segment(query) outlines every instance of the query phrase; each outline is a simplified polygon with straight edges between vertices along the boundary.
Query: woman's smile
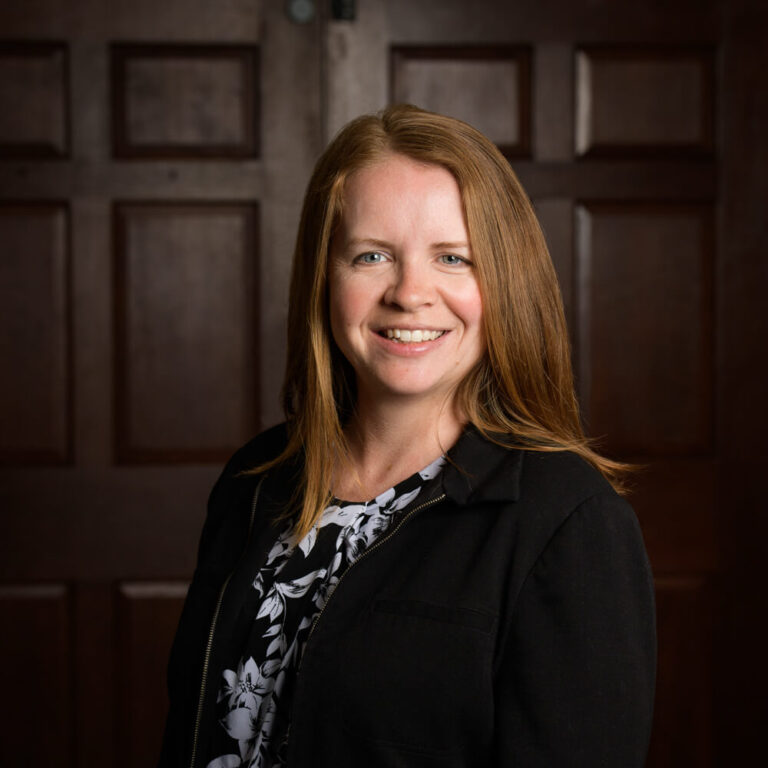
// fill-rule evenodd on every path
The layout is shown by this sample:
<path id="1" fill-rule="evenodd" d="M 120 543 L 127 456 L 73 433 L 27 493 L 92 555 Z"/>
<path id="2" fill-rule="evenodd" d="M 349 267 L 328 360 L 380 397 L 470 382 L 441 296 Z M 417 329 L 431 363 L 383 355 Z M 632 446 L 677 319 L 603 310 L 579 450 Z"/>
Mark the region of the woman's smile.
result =
<path id="1" fill-rule="evenodd" d="M 356 372 L 359 397 L 384 395 L 416 397 L 442 405 L 484 353 L 481 297 L 475 274 L 459 188 L 453 176 L 442 167 L 420 163 L 401 155 L 393 154 L 352 174 L 345 183 L 341 223 L 332 243 L 329 271 L 330 318 L 334 340 Z"/>
<path id="2" fill-rule="evenodd" d="M 433 341 L 445 334 L 445 330 L 413 329 L 389 328 L 384 331 L 379 331 L 379 334 L 393 340 L 402 343 L 415 343 L 423 341 Z"/>
<path id="3" fill-rule="evenodd" d="M 423 356 L 437 351 L 441 341 L 449 332 L 445 330 L 415 329 L 401 328 L 388 328 L 377 332 L 383 346 L 390 354 L 405 357 Z"/>

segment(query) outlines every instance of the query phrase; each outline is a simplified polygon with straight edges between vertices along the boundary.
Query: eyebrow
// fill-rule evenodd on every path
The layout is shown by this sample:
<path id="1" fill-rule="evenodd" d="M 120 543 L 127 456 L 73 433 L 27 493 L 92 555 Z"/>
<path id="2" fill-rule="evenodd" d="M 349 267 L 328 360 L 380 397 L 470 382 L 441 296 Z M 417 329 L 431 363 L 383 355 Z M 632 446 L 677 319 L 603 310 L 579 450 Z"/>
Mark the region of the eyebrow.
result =
<path id="1" fill-rule="evenodd" d="M 389 242 L 373 238 L 352 238 L 346 242 L 346 247 L 362 246 L 366 246 L 384 248 L 390 248 L 393 246 Z M 469 243 L 460 241 L 452 242 L 443 241 L 431 244 L 431 248 L 435 250 L 448 249 L 469 249 Z"/>
<path id="2" fill-rule="evenodd" d="M 469 243 L 465 242 L 458 242 L 443 242 L 435 243 L 431 246 L 435 249 L 459 249 L 464 248 L 469 249 Z"/>
<path id="3" fill-rule="evenodd" d="M 387 248 L 391 247 L 391 244 L 385 241 L 372 238 L 352 238 L 345 243 L 346 247 L 359 246 L 370 246 L 374 247 Z"/>

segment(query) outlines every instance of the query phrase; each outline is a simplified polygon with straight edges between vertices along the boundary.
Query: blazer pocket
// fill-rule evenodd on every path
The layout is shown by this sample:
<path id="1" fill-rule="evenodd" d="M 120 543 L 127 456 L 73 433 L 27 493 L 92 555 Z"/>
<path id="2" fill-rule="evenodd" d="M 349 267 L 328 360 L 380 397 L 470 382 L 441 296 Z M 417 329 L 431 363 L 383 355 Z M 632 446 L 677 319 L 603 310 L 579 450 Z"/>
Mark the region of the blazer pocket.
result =
<path id="1" fill-rule="evenodd" d="M 492 614 L 478 610 L 443 605 L 414 600 L 402 600 L 378 599 L 373 606 L 374 612 L 416 617 L 463 627 L 488 634 L 493 630 L 497 618 Z"/>

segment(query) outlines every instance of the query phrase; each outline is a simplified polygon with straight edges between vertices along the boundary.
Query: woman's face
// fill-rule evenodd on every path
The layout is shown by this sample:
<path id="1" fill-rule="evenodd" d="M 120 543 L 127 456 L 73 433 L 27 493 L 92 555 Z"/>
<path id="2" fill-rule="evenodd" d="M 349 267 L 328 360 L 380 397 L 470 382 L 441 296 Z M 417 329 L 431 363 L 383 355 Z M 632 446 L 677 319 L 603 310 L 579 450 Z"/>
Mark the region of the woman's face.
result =
<path id="1" fill-rule="evenodd" d="M 390 154 L 377 163 L 352 173 L 345 183 L 342 220 L 332 243 L 329 270 L 330 321 L 334 340 L 356 372 L 359 398 L 410 398 L 439 408 L 483 355 L 482 302 L 474 268 L 458 185 L 452 175 L 441 166 L 422 164 L 398 154 Z"/>

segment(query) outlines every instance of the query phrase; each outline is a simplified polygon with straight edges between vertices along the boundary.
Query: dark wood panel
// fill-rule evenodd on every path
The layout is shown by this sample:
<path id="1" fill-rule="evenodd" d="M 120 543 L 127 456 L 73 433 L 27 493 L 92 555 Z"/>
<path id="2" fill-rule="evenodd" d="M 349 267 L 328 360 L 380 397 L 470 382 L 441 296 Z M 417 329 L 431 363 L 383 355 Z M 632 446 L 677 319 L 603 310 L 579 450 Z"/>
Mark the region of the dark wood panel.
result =
<path id="1" fill-rule="evenodd" d="M 573 210 L 572 201 L 568 199 L 544 199 L 533 201 L 536 214 L 545 236 L 548 248 L 557 273 L 567 321 L 569 328 L 573 329 Z"/>
<path id="2" fill-rule="evenodd" d="M 768 688 L 768 628 L 764 619 L 768 589 L 768 504 L 766 500 L 768 409 L 768 357 L 765 353 L 768 339 L 768 271 L 767 266 L 768 218 L 765 214 L 768 191 L 768 89 L 763 86 L 768 70 L 768 4 L 754 0 L 730 0 L 724 7 L 725 20 L 730 32 L 722 57 L 722 110 L 723 160 L 721 174 L 722 228 L 720 267 L 717 277 L 720 320 L 718 402 L 718 439 L 726 461 L 720 481 L 718 498 L 723 546 L 727 554 L 725 610 L 720 629 L 715 706 L 718 765 L 758 765 L 766 756 L 765 726 L 768 721 L 765 692 Z"/>
<path id="3" fill-rule="evenodd" d="M 164 722 L 167 713 L 166 670 L 168 656 L 188 586 L 182 583 L 148 583 L 124 583 L 119 586 L 118 607 L 118 689 L 121 693 L 117 706 L 117 751 L 120 766 L 127 768 L 143 768 L 154 765 L 159 755 Z"/>
<path id="4" fill-rule="evenodd" d="M 4 661 L 0 668 L 2 736 L 0 740 L 0 763 L 4 766 L 48 766 L 59 768 L 74 765 L 73 725 L 74 721 L 74 683 L 71 665 L 71 607 L 67 589 L 64 585 L 0 585 L 0 612 L 3 618 L 3 628 L 0 634 L 0 652 Z"/>
<path id="5" fill-rule="evenodd" d="M 116 452 L 118 462 L 222 461 L 257 429 L 258 399 L 257 385 L 258 333 L 257 206 L 237 203 L 118 203 L 115 208 L 116 259 L 115 278 L 116 346 L 115 374 Z"/>
<path id="6" fill-rule="evenodd" d="M 204 518 L 207 496 L 222 466 L 174 466 L 171 481 L 167 469 L 153 466 L 121 466 L 110 469 L 42 468 L 0 471 L 0 576 L 0 581 L 65 579 L 69 581 L 110 581 L 138 572 L 146 579 L 188 578 L 193 571 L 198 541 Z"/>
<path id="7" fill-rule="evenodd" d="M 712 753 L 713 618 L 715 614 L 715 593 L 705 579 L 692 578 L 657 578 L 656 583 L 658 633 L 658 667 L 653 731 L 647 764 L 648 768 L 678 768 L 685 765 L 706 768 L 713 765 Z"/>
<path id="8" fill-rule="evenodd" d="M 104 204 L 113 199 L 165 200 L 179 198 L 182 187 L 185 199 L 200 200 L 250 200 L 257 196 L 261 197 L 268 175 L 263 162 L 257 159 L 231 160 L 191 159 L 155 159 L 151 162 L 87 163 L 30 163 L 0 162 L 0 200 L 36 199 L 42 190 L 46 190 L 46 198 L 87 200 L 90 205 Z M 108 189 L 109 193 L 101 193 L 101 189 Z"/>
<path id="9" fill-rule="evenodd" d="M 511 2 L 507 0 L 484 0 L 474 3 L 463 0 L 419 0 L 418 5 L 411 0 L 386 0 L 381 11 L 386 14 L 386 29 L 391 39 L 401 42 L 461 41 L 536 40 L 575 40 L 580 42 L 642 40 L 678 42 L 682 41 L 713 40 L 721 30 L 721 0 L 672 0 L 664 4 L 663 9 L 653 3 L 641 3 L 625 0 L 578 2 L 570 0 L 537 0 L 533 2 Z M 745 0 L 754 3 L 760 0 Z"/>
<path id="10" fill-rule="evenodd" d="M 718 299 L 721 316 L 721 343 L 719 347 L 719 365 L 724 374 L 719 381 L 721 404 L 719 429 L 724 451 L 729 455 L 750 459 L 757 455 L 768 456 L 765 437 L 768 430 L 768 354 L 768 312 L 765 307 L 768 294 L 768 259 L 765 251 L 768 240 L 768 172 L 768 89 L 765 85 L 768 68 L 768 5 L 754 0 L 731 0 L 726 5 L 727 18 L 735 33 L 723 54 L 723 159 L 721 176 L 722 224 L 723 233 L 718 276 Z"/>
<path id="11" fill-rule="evenodd" d="M 390 94 L 392 102 L 405 102 L 461 119 L 475 126 L 496 143 L 504 154 L 510 157 L 530 156 L 531 88 L 530 84 L 531 58 L 530 48 L 522 46 L 444 46 L 394 46 L 391 50 L 391 71 Z"/>
<path id="12" fill-rule="evenodd" d="M 647 456 L 709 454 L 713 448 L 714 422 L 713 290 L 714 212 L 710 205 L 589 203 L 576 207 L 579 385 L 590 433 L 603 439 L 609 451 L 622 455 Z"/>
<path id="13" fill-rule="evenodd" d="M 714 55 L 711 49 L 702 47 L 644 46 L 600 46 L 582 48 L 576 52 L 576 151 L 579 156 L 650 154 L 679 156 L 683 154 L 710 155 L 714 145 Z"/>
<path id="14" fill-rule="evenodd" d="M 0 156 L 22 158 L 65 158 L 69 152 L 68 105 L 68 52 L 64 43 L 20 42 L 0 42 Z"/>
<path id="15" fill-rule="evenodd" d="M 115 156 L 128 158 L 171 157 L 256 157 L 259 151 L 259 54 L 257 46 L 216 46 L 115 44 L 112 49 L 113 126 Z"/>
<path id="16" fill-rule="evenodd" d="M 92 766 L 115 766 L 115 761 L 115 667 L 120 661 L 116 656 L 115 590 L 113 584 L 95 580 L 90 574 L 74 586 L 75 635 L 73 661 L 77 684 L 75 688 L 77 703 L 75 710 L 75 732 L 78 768 L 88 768 Z"/>
<path id="17" fill-rule="evenodd" d="M 47 464 L 68 462 L 71 456 L 70 359 L 70 314 L 68 209 L 63 203 L 0 205 L 0 358 L 3 362 L 3 373 L 0 377 L 0 462 L 8 464 Z"/>
<path id="18" fill-rule="evenodd" d="M 512 164 L 515 171 L 529 196 L 535 198 L 608 199 L 617 201 L 656 200 L 713 200 L 717 193 L 716 169 L 713 164 L 697 161 L 622 161 L 605 159 L 598 163 L 577 163 L 555 162 L 547 163 L 513 160 Z"/>
<path id="19" fill-rule="evenodd" d="M 652 566 L 655 573 L 674 574 L 715 572 L 721 565 L 721 555 L 718 536 L 718 521 L 715 500 L 718 466 L 716 460 L 688 460 L 656 461 L 640 466 L 630 479 L 633 491 L 629 499 L 639 517 Z"/>
<path id="20" fill-rule="evenodd" d="M 547 41 L 536 45 L 533 50 L 532 75 L 533 129 L 533 149 L 535 159 L 542 162 L 560 161 L 571 162 L 574 154 L 574 97 L 573 80 L 574 58 L 572 45 L 564 41 L 554 42 Z M 559 196 L 565 194 L 561 189 Z"/>
<path id="21" fill-rule="evenodd" d="M 768 552 L 768 521 L 765 480 L 768 475 L 768 453 L 760 456 L 734 458 L 723 463 L 719 477 L 717 502 L 720 513 L 720 533 L 724 564 L 723 593 L 723 609 L 717 631 L 717 655 L 724 662 L 716 666 L 715 719 L 719 726 L 716 736 L 721 765 L 757 765 L 765 753 L 764 734 L 768 709 L 765 693 L 768 688 L 768 624 L 765 620 Z"/>

